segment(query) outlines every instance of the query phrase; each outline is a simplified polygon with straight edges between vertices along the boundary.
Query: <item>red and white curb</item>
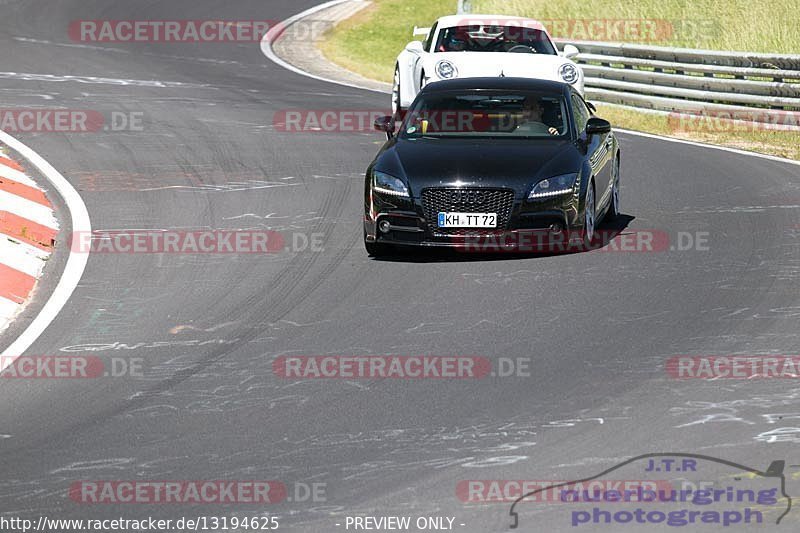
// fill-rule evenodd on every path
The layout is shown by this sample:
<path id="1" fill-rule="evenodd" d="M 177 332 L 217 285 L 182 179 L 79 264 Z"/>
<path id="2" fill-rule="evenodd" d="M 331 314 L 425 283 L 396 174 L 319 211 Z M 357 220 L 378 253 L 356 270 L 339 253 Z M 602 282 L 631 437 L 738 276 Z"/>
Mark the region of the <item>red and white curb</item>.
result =
<path id="1" fill-rule="evenodd" d="M 24 172 L 22 165 L 0 150 L 0 333 L 6 329 L 30 299 L 52 250 L 59 227 L 52 205 L 41 188 Z"/>
<path id="2" fill-rule="evenodd" d="M 26 328 L 0 355 L 0 372 L 13 363 L 15 359 L 23 355 L 56 318 L 72 296 L 80 282 L 91 254 L 70 251 L 58 282 L 46 302 L 36 316 Z M 39 172 L 63 201 L 66 207 L 66 213 L 71 221 L 72 231 L 81 234 L 91 234 L 91 221 L 86 207 L 80 195 L 66 178 L 54 167 L 35 151 L 5 131 L 0 130 L 0 141 Z M 30 235 L 35 241 L 38 237 L 31 230 L 25 234 Z"/>

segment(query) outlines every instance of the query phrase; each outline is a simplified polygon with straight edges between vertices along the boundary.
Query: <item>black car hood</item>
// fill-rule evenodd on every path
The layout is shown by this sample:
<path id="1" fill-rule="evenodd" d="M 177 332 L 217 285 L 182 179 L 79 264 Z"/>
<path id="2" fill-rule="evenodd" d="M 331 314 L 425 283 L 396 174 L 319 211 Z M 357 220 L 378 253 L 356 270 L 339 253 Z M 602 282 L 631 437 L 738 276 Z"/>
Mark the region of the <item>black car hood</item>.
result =
<path id="1" fill-rule="evenodd" d="M 386 145 L 376 160 L 374 168 L 406 179 L 413 195 L 417 197 L 422 189 L 429 187 L 467 186 L 512 188 L 525 195 L 532 185 L 544 178 L 578 171 L 582 157 L 578 152 L 578 146 L 569 139 L 475 139 L 471 140 L 453 139 L 422 138 L 418 139 L 396 139 Z"/>

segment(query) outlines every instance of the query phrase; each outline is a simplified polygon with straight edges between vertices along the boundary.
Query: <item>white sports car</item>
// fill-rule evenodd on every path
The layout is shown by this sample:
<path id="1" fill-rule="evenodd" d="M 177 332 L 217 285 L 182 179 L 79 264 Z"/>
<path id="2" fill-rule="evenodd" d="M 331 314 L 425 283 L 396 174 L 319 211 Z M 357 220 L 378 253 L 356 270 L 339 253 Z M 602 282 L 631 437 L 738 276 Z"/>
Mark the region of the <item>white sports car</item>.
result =
<path id="1" fill-rule="evenodd" d="M 411 41 L 398 57 L 395 70 L 392 99 L 392 110 L 396 114 L 407 109 L 425 84 L 445 79 L 479 77 L 523 77 L 550 80 L 569 83 L 583 95 L 584 75 L 579 66 L 570 59 L 580 53 L 576 47 L 568 44 L 560 54 L 545 28 L 539 21 L 518 17 L 487 15 L 454 15 L 440 18 L 431 28 L 415 28 L 414 35 L 427 35 L 426 41 Z"/>

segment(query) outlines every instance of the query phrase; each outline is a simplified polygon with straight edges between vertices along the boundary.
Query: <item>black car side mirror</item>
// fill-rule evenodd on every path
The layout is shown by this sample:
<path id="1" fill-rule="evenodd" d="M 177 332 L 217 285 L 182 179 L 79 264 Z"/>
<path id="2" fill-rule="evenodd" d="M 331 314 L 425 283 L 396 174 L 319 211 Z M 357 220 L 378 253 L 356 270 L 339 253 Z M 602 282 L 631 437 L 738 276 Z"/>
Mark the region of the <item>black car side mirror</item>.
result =
<path id="1" fill-rule="evenodd" d="M 601 134 L 605 134 L 611 132 L 612 127 L 610 122 L 600 118 L 592 117 L 587 121 L 586 130 L 587 135 Z"/>
<path id="2" fill-rule="evenodd" d="M 395 120 L 393 116 L 384 116 L 377 118 L 374 122 L 374 129 L 386 133 L 387 138 L 391 139 L 394 133 L 395 127 Z"/>

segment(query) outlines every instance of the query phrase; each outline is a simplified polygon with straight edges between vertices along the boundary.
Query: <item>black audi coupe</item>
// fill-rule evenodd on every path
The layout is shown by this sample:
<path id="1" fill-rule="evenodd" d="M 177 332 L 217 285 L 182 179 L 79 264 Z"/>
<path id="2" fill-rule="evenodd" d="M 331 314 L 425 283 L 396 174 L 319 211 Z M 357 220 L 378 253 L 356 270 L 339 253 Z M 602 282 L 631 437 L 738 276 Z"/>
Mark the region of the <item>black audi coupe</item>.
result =
<path id="1" fill-rule="evenodd" d="M 440 81 L 425 86 L 403 117 L 381 117 L 375 121 L 374 128 L 387 134 L 388 139 L 366 171 L 364 237 L 367 252 L 376 257 L 392 246 L 450 247 L 489 251 L 515 249 L 568 240 L 587 246 L 593 242 L 598 221 L 619 215 L 620 149 L 609 122 L 593 116 L 594 109 L 569 84 L 523 78 L 498 77 Z"/>

